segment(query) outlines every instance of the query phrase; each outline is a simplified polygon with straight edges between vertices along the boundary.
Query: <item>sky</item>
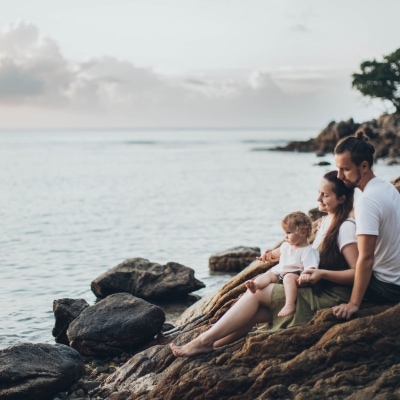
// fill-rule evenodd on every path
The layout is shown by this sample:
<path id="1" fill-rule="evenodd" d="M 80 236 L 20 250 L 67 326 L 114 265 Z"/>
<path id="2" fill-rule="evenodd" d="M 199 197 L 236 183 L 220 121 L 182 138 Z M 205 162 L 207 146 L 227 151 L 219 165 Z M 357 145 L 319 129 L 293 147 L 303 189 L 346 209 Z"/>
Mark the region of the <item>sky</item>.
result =
<path id="1" fill-rule="evenodd" d="M 350 119 L 360 122 L 376 118 L 384 112 L 393 112 L 391 105 L 364 97 L 351 86 L 351 74 L 357 72 L 362 61 L 381 58 L 400 47 L 399 29 L 400 0 L 204 0 L 0 0 L 0 129 L 14 129 L 182 127 L 314 127 L 323 129 L 329 122 Z"/>

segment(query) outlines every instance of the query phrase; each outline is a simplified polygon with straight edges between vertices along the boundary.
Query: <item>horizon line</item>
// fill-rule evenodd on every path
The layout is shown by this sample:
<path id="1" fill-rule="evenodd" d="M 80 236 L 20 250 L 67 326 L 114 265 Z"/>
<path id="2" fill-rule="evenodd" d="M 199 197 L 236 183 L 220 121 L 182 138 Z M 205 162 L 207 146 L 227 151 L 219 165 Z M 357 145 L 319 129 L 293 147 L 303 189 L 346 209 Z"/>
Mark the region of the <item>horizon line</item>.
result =
<path id="1" fill-rule="evenodd" d="M 211 130 L 263 130 L 267 129 L 282 130 L 292 130 L 317 129 L 321 130 L 325 128 L 313 126 L 289 127 L 291 126 L 245 126 L 241 127 L 235 126 L 226 127 L 222 126 L 200 127 L 193 127 L 189 126 L 183 127 L 163 127 L 155 126 L 153 127 L 64 127 L 66 128 L 58 127 L 28 128 L 0 128 L 0 132 L 9 131 L 111 131 L 109 130 L 126 131 L 165 131 L 172 130 L 177 131 L 190 130 L 188 131 Z"/>

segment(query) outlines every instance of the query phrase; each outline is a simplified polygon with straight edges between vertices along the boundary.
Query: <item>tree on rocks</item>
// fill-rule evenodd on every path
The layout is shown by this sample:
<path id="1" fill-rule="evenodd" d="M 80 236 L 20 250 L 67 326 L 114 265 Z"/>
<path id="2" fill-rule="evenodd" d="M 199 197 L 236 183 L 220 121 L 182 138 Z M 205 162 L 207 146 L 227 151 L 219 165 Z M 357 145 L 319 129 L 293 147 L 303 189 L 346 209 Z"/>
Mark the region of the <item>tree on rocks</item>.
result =
<path id="1" fill-rule="evenodd" d="M 396 110 L 396 113 L 400 113 L 400 48 L 383 57 L 382 62 L 375 59 L 364 61 L 360 64 L 361 73 L 355 73 L 351 76 L 353 77 L 352 86 L 358 90 L 364 95 L 373 98 L 379 98 L 383 100 L 387 100 L 392 103 Z"/>

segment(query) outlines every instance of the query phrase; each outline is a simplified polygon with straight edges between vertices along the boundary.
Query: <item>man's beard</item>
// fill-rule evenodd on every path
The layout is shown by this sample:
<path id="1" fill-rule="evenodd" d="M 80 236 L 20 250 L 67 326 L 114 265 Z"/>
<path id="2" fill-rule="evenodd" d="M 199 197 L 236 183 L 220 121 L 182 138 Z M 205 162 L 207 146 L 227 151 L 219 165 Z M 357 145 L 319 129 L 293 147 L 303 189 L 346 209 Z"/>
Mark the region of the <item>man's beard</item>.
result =
<path id="1" fill-rule="evenodd" d="M 362 182 L 364 178 L 365 174 L 361 174 L 359 171 L 357 180 L 355 182 L 344 180 L 343 181 L 344 184 L 347 188 L 352 189 L 358 188 Z"/>

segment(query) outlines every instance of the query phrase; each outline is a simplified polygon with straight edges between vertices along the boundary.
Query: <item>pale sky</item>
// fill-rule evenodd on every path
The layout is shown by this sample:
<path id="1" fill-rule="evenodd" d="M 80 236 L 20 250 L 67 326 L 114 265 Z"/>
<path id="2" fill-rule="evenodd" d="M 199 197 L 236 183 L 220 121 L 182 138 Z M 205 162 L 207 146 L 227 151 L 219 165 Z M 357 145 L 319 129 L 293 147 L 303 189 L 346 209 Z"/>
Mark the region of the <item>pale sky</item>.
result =
<path id="1" fill-rule="evenodd" d="M 388 104 L 362 97 L 351 85 L 351 73 L 358 72 L 361 61 L 375 58 L 379 59 L 400 47 L 399 25 L 400 0 L 227 0 L 0 0 L 0 129 L 16 128 L 129 127 L 310 127 L 324 128 L 331 120 L 341 121 L 352 117 L 359 122 L 378 117 L 381 113 L 393 111 Z"/>

